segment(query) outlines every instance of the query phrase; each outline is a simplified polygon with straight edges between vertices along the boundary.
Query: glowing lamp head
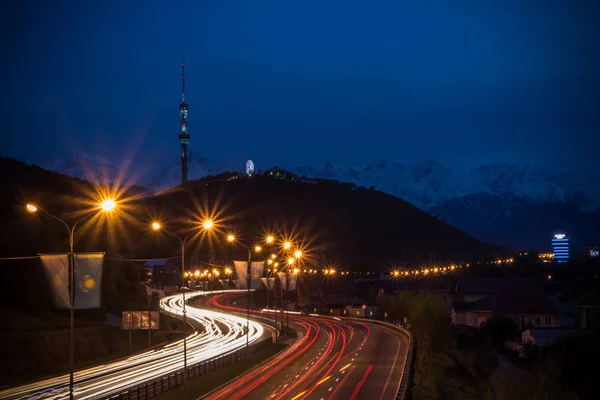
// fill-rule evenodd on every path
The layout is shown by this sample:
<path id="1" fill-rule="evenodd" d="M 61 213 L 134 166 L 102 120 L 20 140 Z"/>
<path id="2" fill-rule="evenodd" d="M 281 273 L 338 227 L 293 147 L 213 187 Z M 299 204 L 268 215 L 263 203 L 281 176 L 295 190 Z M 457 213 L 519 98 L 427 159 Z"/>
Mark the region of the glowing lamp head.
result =
<path id="1" fill-rule="evenodd" d="M 262 247 L 257 245 L 257 246 L 254 247 L 255 252 L 260 252 L 262 249 Z"/>
<path id="2" fill-rule="evenodd" d="M 267 259 L 267 264 L 271 265 L 273 262 L 270 258 L 268 261 Z"/>
<path id="3" fill-rule="evenodd" d="M 235 240 L 235 236 L 231 234 L 227 236 L 227 241 L 230 242 L 234 242 Z"/>
<path id="4" fill-rule="evenodd" d="M 276 254 L 271 254 L 271 259 L 275 259 L 276 258 Z"/>
<path id="5" fill-rule="evenodd" d="M 226 275 L 230 275 L 232 272 L 233 271 L 229 268 L 227 268 L 226 267 L 225 272 Z"/>
<path id="6" fill-rule="evenodd" d="M 198 270 L 195 271 L 195 276 L 198 277 L 200 276 L 200 271 Z"/>
<path id="7" fill-rule="evenodd" d="M 160 230 L 161 228 L 161 224 L 157 222 L 153 222 L 152 225 L 152 229 L 156 231 Z"/>
<path id="8" fill-rule="evenodd" d="M 103 211 L 105 211 L 109 212 L 114 210 L 116 206 L 116 202 L 114 200 L 110 199 L 107 199 L 103 201 L 100 206 Z"/>
<path id="9" fill-rule="evenodd" d="M 285 242 L 283 245 L 284 249 L 289 249 L 291 247 L 291 243 L 289 242 Z"/>
<path id="10" fill-rule="evenodd" d="M 214 225 L 212 220 L 205 220 L 203 224 L 203 228 L 208 230 L 209 229 L 213 228 L 213 224 Z"/>
<path id="11" fill-rule="evenodd" d="M 36 206 L 32 204 L 27 204 L 26 207 L 27 211 L 31 213 L 33 213 L 37 211 L 38 210 Z"/>
<path id="12" fill-rule="evenodd" d="M 300 258 L 302 256 L 302 252 L 300 250 L 296 250 L 294 254 L 295 256 L 295 258 Z"/>
<path id="13" fill-rule="evenodd" d="M 394 271 L 393 274 L 394 276 L 398 276 L 399 275 L 399 271 Z"/>
<path id="14" fill-rule="evenodd" d="M 273 243 L 274 239 L 274 237 L 272 236 L 267 236 L 266 239 L 266 243 L 270 244 Z"/>
<path id="15" fill-rule="evenodd" d="M 293 258 L 289 258 L 288 260 L 288 264 L 290 265 L 294 264 L 295 260 L 295 258 L 291 257 Z"/>
<path id="16" fill-rule="evenodd" d="M 293 272 L 294 274 L 298 274 L 299 273 L 299 269 L 298 268 L 294 268 Z"/>

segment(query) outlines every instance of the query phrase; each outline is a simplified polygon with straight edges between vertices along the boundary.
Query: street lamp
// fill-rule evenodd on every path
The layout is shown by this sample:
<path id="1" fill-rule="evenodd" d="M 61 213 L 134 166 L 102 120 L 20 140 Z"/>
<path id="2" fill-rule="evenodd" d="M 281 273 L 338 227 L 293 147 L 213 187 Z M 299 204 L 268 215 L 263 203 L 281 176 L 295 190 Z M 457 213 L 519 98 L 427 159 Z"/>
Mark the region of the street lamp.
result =
<path id="1" fill-rule="evenodd" d="M 251 288 L 251 276 L 252 254 L 253 252 L 258 253 L 262 252 L 262 247 L 259 245 L 252 246 L 248 246 L 247 276 L 247 310 L 246 333 L 246 346 L 248 349 L 249 343 L 249 324 L 250 306 L 251 296 L 250 292 Z M 238 239 L 232 234 L 227 235 L 227 242 L 233 243 Z M 265 242 L 269 245 L 274 242 L 274 237 L 269 235 L 265 238 Z"/>
<path id="2" fill-rule="evenodd" d="M 168 234 L 175 237 L 179 240 L 181 247 L 181 264 L 182 286 L 183 319 L 184 341 L 183 339 L 184 355 L 184 375 L 183 373 L 184 386 L 187 386 L 187 337 L 185 333 L 187 324 L 186 317 L 185 285 L 185 245 L 187 240 L 198 232 L 192 232 L 183 238 L 175 233 L 162 227 L 162 225 L 158 222 L 153 222 L 151 226 L 154 231 L 163 231 Z M 214 224 L 210 219 L 203 222 L 202 226 L 204 230 L 208 230 L 212 229 Z M 199 271 L 196 271 L 196 276 L 199 276 Z"/>
<path id="3" fill-rule="evenodd" d="M 70 328 L 69 351 L 69 398 L 73 400 L 74 374 L 74 276 L 75 272 L 74 257 L 74 233 L 77 225 L 84 220 L 95 214 L 91 213 L 78 220 L 71 226 L 63 220 L 39 208 L 33 204 L 26 204 L 27 212 L 34 213 L 38 212 L 54 219 L 62 223 L 67 230 L 69 237 L 68 271 L 69 281 L 68 287 L 69 295 L 69 310 Z M 110 212 L 114 210 L 116 206 L 116 202 L 111 199 L 106 199 L 98 205 L 98 209 L 104 212 Z"/>

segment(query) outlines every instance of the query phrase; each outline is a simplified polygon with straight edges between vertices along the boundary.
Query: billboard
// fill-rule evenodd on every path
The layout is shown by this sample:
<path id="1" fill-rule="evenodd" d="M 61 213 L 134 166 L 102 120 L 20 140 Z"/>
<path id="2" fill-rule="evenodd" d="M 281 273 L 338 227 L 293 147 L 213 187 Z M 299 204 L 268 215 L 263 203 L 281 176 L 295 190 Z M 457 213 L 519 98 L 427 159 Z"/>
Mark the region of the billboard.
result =
<path id="1" fill-rule="evenodd" d="M 122 329 L 125 330 L 149 330 L 147 329 L 155 330 L 159 329 L 160 313 L 159 311 L 123 311 L 122 314 Z"/>

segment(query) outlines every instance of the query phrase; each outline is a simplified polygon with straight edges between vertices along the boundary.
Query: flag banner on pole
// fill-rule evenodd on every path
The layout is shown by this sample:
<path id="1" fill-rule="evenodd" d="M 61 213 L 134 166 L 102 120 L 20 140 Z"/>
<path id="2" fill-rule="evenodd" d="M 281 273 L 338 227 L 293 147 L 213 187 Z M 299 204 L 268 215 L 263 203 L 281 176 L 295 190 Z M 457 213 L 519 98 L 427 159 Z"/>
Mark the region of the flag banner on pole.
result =
<path id="1" fill-rule="evenodd" d="M 261 287 L 261 279 L 263 274 L 264 266 L 264 261 L 259 261 L 261 262 L 252 262 L 251 265 L 251 272 L 252 288 L 257 288 Z"/>
<path id="2" fill-rule="evenodd" d="M 270 291 L 274 290 L 275 284 L 275 279 L 273 278 L 262 278 L 262 282 L 269 291 Z"/>
<path id="3" fill-rule="evenodd" d="M 247 261 L 234 261 L 235 270 L 236 274 L 238 280 L 242 279 L 245 280 L 247 279 L 247 268 L 248 264 Z"/>
<path id="4" fill-rule="evenodd" d="M 295 274 L 289 274 L 289 290 L 295 290 L 296 288 L 297 279 L 297 275 Z"/>
<path id="5" fill-rule="evenodd" d="M 282 272 L 277 273 L 278 276 L 280 281 L 282 290 L 285 290 L 286 286 L 286 274 Z"/>
<path id="6" fill-rule="evenodd" d="M 247 283 L 246 279 L 237 279 L 236 282 L 236 288 L 239 289 L 247 289 Z"/>
<path id="7" fill-rule="evenodd" d="M 54 307 L 61 309 L 70 309 L 69 288 L 69 275 L 68 254 L 40 254 L 40 257 L 46 277 L 50 285 L 51 293 Z"/>
<path id="8" fill-rule="evenodd" d="M 75 255 L 75 290 L 74 309 L 88 309 L 101 307 L 101 292 L 102 272 L 104 257 L 104 253 L 79 253 Z"/>

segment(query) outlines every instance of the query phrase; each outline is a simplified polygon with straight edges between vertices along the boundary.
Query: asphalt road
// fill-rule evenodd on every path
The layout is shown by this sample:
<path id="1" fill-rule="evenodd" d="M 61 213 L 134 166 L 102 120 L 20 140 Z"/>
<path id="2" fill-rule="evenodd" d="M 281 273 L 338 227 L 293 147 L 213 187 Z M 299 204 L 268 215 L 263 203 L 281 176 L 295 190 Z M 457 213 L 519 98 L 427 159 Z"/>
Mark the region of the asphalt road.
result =
<path id="1" fill-rule="evenodd" d="M 223 399 L 340 399 L 346 400 L 363 399 L 375 400 L 394 399 L 399 388 L 408 349 L 408 344 L 405 338 L 390 329 L 365 320 L 360 322 L 333 318 L 290 315 L 290 325 L 303 336 L 292 347 L 265 364 L 241 376 L 232 383 L 207 397 L 212 400 Z"/>
<path id="2" fill-rule="evenodd" d="M 183 339 L 149 351 L 116 361 L 77 371 L 75 373 L 74 397 L 78 400 L 104 398 L 133 386 L 183 369 Z M 203 328 L 202 333 L 194 332 L 187 339 L 187 361 L 189 365 L 235 351 L 246 345 L 246 320 L 232 315 L 186 306 L 188 321 L 193 325 Z M 43 399 L 64 399 L 69 397 L 68 388 L 68 375 L 64 374 L 56 377 L 0 391 L 0 399 L 38 400 Z M 163 297 L 160 304 L 163 311 L 182 316 L 182 295 Z M 271 334 L 265 330 L 261 324 L 251 321 L 249 342 L 254 343 Z M 187 295 L 188 299 L 206 293 L 194 292 Z"/>

